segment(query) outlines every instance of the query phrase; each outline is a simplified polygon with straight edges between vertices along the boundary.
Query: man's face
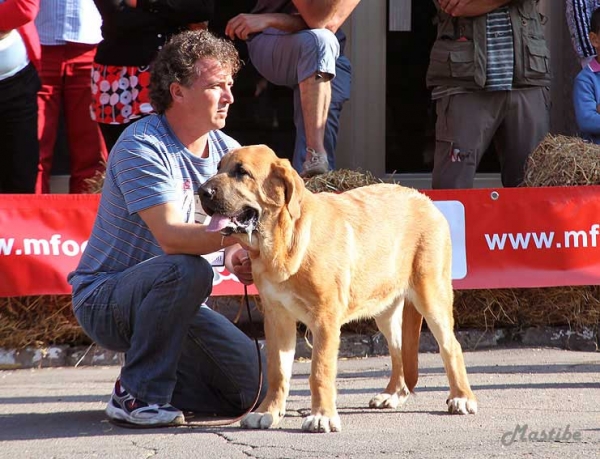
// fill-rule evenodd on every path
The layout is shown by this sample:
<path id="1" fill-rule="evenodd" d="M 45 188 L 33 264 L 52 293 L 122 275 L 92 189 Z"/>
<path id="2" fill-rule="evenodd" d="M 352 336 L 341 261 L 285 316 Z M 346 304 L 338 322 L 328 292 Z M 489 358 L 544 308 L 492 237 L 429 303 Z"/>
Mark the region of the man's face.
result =
<path id="1" fill-rule="evenodd" d="M 182 101 L 184 110 L 203 127 L 207 130 L 222 129 L 225 125 L 229 106 L 234 100 L 231 90 L 233 83 L 233 79 L 230 70 L 214 59 L 203 58 L 196 62 L 197 77 L 190 87 L 181 87 L 183 97 Z"/>

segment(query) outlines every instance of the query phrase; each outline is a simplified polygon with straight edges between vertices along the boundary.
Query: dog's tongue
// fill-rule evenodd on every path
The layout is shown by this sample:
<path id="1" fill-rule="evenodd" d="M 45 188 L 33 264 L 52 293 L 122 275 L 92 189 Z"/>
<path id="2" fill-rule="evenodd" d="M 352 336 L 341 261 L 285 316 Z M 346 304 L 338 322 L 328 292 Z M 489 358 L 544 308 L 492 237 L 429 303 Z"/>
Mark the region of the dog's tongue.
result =
<path id="1" fill-rule="evenodd" d="M 230 223 L 231 219 L 230 218 L 220 214 L 213 214 L 211 217 L 206 230 L 210 232 L 216 232 L 220 231 L 226 227 Z"/>

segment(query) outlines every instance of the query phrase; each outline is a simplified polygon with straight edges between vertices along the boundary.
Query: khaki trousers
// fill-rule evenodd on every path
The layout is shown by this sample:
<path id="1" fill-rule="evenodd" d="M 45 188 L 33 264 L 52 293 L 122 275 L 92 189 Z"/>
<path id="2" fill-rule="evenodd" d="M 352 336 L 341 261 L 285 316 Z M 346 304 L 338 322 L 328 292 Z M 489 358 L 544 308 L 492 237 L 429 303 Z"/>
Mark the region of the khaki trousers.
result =
<path id="1" fill-rule="evenodd" d="M 477 92 L 451 95 L 437 100 L 436 145 L 432 178 L 432 189 L 445 189 L 472 188 L 476 171 L 481 159 L 492 141 L 500 161 L 502 185 L 506 187 L 514 187 L 522 184 L 527 159 L 549 131 L 549 110 L 550 106 L 549 89 L 545 87 L 535 87 L 506 91 Z"/>

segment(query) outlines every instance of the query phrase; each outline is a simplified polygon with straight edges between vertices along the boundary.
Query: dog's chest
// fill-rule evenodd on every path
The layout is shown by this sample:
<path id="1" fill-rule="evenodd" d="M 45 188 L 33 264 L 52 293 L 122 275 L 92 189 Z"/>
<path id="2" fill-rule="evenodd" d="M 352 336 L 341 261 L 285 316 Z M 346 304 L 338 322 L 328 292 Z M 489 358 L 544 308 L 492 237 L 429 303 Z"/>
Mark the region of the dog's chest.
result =
<path id="1" fill-rule="evenodd" d="M 268 308 L 270 303 L 278 304 L 288 311 L 290 314 L 298 320 L 310 326 L 310 317 L 306 307 L 299 297 L 296 296 L 291 289 L 286 288 L 286 282 L 278 283 L 272 282 L 267 279 L 262 279 L 257 285 L 258 290 L 261 297 L 266 304 L 263 305 Z"/>

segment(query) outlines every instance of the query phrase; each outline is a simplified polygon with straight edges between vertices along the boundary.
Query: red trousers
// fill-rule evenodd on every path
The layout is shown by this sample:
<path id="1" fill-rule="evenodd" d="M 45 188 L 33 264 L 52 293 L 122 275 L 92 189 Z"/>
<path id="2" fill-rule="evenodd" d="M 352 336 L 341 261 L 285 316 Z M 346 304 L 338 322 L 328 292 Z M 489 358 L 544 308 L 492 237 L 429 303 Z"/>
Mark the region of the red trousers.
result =
<path id="1" fill-rule="evenodd" d="M 61 107 L 63 110 L 68 144 L 70 167 L 70 178 L 69 189 L 70 193 L 79 193 L 86 192 L 89 186 L 85 180 L 93 177 L 97 171 L 104 171 L 103 161 L 107 160 L 107 151 L 97 124 L 90 118 L 90 104 L 92 99 L 90 81 L 91 70 L 96 48 L 95 45 L 68 43 L 64 45 L 50 46 L 42 46 L 42 61 L 40 75 L 42 86 L 38 94 L 38 134 L 40 146 L 40 161 L 36 192 L 41 193 L 48 193 Z"/>

